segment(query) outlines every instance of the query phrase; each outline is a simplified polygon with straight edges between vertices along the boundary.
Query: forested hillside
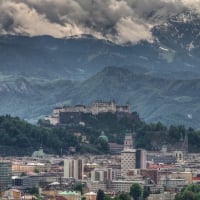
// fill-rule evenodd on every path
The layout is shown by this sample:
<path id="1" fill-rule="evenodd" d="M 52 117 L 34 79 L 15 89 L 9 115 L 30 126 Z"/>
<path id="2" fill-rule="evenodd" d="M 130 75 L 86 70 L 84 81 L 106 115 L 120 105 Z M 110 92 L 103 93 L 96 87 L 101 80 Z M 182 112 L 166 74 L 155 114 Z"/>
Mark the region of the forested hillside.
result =
<path id="1" fill-rule="evenodd" d="M 46 124 L 33 125 L 23 120 L 21 120 L 17 117 L 5 116 L 0 116 L 0 155 L 4 156 L 9 155 L 30 155 L 41 146 L 43 147 L 46 153 L 51 153 L 60 155 L 69 153 L 69 147 L 75 147 L 78 153 L 95 153 L 100 154 L 105 153 L 109 153 L 109 149 L 105 150 L 99 142 L 98 138 L 103 130 L 110 142 L 115 142 L 122 145 L 124 137 L 127 132 L 135 132 L 135 142 L 136 148 L 145 148 L 148 150 L 157 150 L 161 149 L 163 144 L 170 144 L 172 145 L 183 139 L 186 133 L 188 134 L 189 144 L 189 152 L 196 152 L 200 151 L 199 142 L 200 144 L 200 131 L 196 131 L 191 128 L 186 128 L 183 126 L 171 126 L 168 128 L 159 122 L 154 124 L 147 124 L 139 119 L 137 113 L 132 113 L 132 116 L 128 118 L 124 117 L 119 119 L 116 115 L 109 113 L 105 113 L 97 116 L 85 115 L 84 118 L 85 126 L 67 126 L 52 127 Z M 80 138 L 73 133 L 79 133 L 86 136 L 90 144 L 85 144 L 81 143 Z"/>

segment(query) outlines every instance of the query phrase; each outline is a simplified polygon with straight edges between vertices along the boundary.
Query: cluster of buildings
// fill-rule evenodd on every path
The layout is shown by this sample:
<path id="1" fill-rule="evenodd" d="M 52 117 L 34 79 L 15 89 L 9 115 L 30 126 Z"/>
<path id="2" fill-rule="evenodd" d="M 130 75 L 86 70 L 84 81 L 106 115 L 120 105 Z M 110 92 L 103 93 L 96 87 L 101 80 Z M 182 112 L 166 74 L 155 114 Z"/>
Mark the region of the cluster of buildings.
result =
<path id="1" fill-rule="evenodd" d="M 124 140 L 124 144 L 122 149 L 113 155 L 78 155 L 58 157 L 47 155 L 40 149 L 33 153 L 33 157 L 13 158 L 6 159 L 0 161 L 0 190 L 2 199 L 28 199 L 28 196 L 25 197 L 27 190 L 33 187 L 38 187 L 40 195 L 45 199 L 61 199 L 80 200 L 83 196 L 88 200 L 96 199 L 97 190 L 101 189 L 106 193 L 113 196 L 122 192 L 129 192 L 130 188 L 133 183 L 138 183 L 143 187 L 149 188 L 150 194 L 147 199 L 161 199 L 165 200 L 174 199 L 176 193 L 189 184 L 194 183 L 200 183 L 200 154 L 189 154 L 187 151 L 187 135 L 184 140 L 180 141 L 176 148 L 171 148 L 170 145 L 163 145 L 162 151 L 150 152 L 143 149 L 135 149 L 134 144 L 134 134 L 126 134 Z M 73 190 L 78 181 L 82 183 L 83 187 L 83 194 Z"/>
<path id="2" fill-rule="evenodd" d="M 77 123 L 81 121 L 81 115 L 82 113 L 87 114 L 97 115 L 101 113 L 108 113 L 106 112 L 115 113 L 119 113 L 130 114 L 131 112 L 130 104 L 128 103 L 124 105 L 118 105 L 114 102 L 116 101 L 107 101 L 109 102 L 101 101 L 96 101 L 90 106 L 81 105 L 69 106 L 65 106 L 54 108 L 51 116 L 48 116 L 44 119 L 47 120 L 51 123 L 49 124 L 55 125 L 69 123 Z"/>

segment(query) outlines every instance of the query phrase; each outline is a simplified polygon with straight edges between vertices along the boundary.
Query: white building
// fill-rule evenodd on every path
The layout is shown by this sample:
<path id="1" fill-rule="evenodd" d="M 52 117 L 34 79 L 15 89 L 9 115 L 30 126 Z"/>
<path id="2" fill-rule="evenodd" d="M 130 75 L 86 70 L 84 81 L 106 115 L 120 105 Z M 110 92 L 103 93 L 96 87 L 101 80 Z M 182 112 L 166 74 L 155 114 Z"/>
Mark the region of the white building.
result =
<path id="1" fill-rule="evenodd" d="M 75 178 L 77 180 L 81 180 L 83 179 L 84 165 L 85 161 L 82 159 L 72 159 L 68 158 L 70 159 L 65 159 L 64 162 L 64 178 Z"/>
<path id="2" fill-rule="evenodd" d="M 145 181 L 141 179 L 136 179 L 134 180 L 113 180 L 112 183 L 112 190 L 116 192 L 128 192 L 129 194 L 130 190 L 130 186 L 131 187 L 133 183 L 138 183 L 142 185 L 146 184 L 145 183 Z"/>
<path id="3" fill-rule="evenodd" d="M 105 182 L 109 180 L 112 180 L 112 168 L 95 168 L 91 173 L 91 181 L 96 181 Z"/>

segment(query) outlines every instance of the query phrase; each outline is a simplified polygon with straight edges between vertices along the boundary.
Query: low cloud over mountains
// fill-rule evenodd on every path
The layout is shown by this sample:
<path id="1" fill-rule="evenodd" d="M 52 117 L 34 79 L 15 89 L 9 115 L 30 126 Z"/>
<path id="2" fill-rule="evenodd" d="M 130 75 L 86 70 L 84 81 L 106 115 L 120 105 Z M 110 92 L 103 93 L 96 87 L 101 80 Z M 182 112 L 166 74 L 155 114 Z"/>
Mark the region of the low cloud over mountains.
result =
<path id="1" fill-rule="evenodd" d="M 55 37 L 66 37 L 74 35 L 90 34 L 96 37 L 110 40 L 116 43 L 128 43 L 126 42 L 137 43 L 138 41 L 145 40 L 152 41 L 153 37 L 151 31 L 152 27 L 161 23 L 166 20 L 170 16 L 175 15 L 187 9 L 195 9 L 195 12 L 200 12 L 200 1 L 198 0 L 149 0 L 105 0 L 73 0 L 41 0 L 2 0 L 0 3 L 0 34 L 19 34 L 32 36 L 39 35 L 51 35 Z"/>

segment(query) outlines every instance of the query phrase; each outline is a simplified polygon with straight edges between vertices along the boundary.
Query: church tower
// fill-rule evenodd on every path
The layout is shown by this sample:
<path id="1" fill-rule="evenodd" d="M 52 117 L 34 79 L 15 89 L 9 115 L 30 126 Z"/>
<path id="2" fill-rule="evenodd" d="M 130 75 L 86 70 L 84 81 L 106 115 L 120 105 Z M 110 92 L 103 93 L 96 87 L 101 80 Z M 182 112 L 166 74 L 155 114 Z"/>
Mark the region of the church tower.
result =
<path id="1" fill-rule="evenodd" d="M 124 143 L 124 150 L 127 149 L 134 149 L 135 148 L 135 144 L 134 140 L 135 136 L 135 133 L 133 133 L 127 132 L 125 136 Z"/>
<path id="2" fill-rule="evenodd" d="M 125 135 L 124 144 L 124 150 L 129 149 L 133 149 L 133 140 L 132 135 Z"/>
<path id="3" fill-rule="evenodd" d="M 124 149 L 121 153 L 121 173 L 122 177 L 126 178 L 127 176 L 128 178 L 128 173 L 131 169 L 135 169 L 136 167 L 136 151 L 133 147 L 133 141 L 132 132 L 131 134 L 127 134 L 125 135 L 124 144 Z"/>

